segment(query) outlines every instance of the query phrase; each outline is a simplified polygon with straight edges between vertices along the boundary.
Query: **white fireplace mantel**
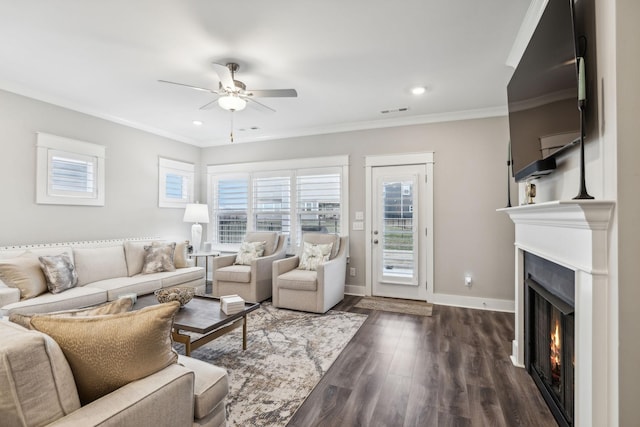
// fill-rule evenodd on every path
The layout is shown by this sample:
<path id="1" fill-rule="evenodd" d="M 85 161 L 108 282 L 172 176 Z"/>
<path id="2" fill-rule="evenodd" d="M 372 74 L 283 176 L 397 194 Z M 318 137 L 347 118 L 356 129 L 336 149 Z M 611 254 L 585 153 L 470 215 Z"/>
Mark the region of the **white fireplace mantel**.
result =
<path id="1" fill-rule="evenodd" d="M 567 200 L 498 209 L 508 214 L 515 225 L 515 337 L 513 344 L 512 360 L 515 365 L 523 367 L 525 346 L 524 325 L 524 253 L 529 252 L 573 270 L 575 274 L 575 425 L 582 427 L 606 425 L 609 397 L 606 370 L 608 363 L 607 347 L 612 344 L 608 342 L 607 329 L 609 315 L 606 304 L 608 281 L 608 232 L 615 203 L 610 201 L 588 200 Z"/>

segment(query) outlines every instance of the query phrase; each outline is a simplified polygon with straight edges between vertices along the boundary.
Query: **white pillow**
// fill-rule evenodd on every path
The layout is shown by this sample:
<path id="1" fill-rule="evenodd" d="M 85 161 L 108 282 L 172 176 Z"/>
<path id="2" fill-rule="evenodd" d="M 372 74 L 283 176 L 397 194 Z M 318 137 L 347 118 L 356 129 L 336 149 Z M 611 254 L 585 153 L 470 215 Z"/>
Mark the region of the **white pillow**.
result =
<path id="1" fill-rule="evenodd" d="M 248 242 L 244 241 L 241 245 L 234 264 L 239 265 L 250 265 L 252 261 L 257 258 L 262 257 L 264 253 L 266 245 L 266 241 L 258 242 Z"/>
<path id="2" fill-rule="evenodd" d="M 303 249 L 299 264 L 298 269 L 316 271 L 319 265 L 323 264 L 329 260 L 333 244 L 334 243 L 322 244 L 316 244 L 307 242 L 303 242 Z"/>

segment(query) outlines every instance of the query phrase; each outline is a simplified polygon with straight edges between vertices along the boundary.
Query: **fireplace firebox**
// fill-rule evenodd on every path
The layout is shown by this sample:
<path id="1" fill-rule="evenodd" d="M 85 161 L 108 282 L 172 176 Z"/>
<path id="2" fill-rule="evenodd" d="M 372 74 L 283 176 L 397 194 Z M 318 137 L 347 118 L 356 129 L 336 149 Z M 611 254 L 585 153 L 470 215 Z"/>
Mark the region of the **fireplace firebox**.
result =
<path id="1" fill-rule="evenodd" d="M 573 271 L 531 254 L 525 254 L 525 334 L 527 346 L 525 353 L 525 365 L 560 426 L 574 426 L 574 373 L 575 369 L 574 320 L 574 280 Z"/>

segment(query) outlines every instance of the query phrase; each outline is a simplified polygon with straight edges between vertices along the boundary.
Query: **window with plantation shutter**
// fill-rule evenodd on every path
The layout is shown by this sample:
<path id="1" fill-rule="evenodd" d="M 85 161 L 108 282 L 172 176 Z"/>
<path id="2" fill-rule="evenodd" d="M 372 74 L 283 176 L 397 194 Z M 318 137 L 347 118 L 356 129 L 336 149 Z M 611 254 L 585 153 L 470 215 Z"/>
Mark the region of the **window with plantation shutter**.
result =
<path id="1" fill-rule="evenodd" d="M 348 155 L 335 157 L 300 159 L 281 161 L 208 166 L 207 170 L 209 181 L 209 205 L 216 220 L 214 227 L 210 227 L 210 238 L 220 250 L 236 250 L 247 231 L 277 231 L 287 237 L 288 253 L 296 253 L 303 232 L 310 231 L 347 235 L 348 228 L 343 222 L 348 216 Z"/>
<path id="2" fill-rule="evenodd" d="M 253 223 L 255 231 L 275 231 L 286 234 L 290 234 L 291 220 L 291 173 L 277 173 L 271 176 L 253 176 Z"/>
<path id="3" fill-rule="evenodd" d="M 213 201 L 210 205 L 213 210 L 213 216 L 214 220 L 212 224 L 216 238 L 214 241 L 220 244 L 234 244 L 241 243 L 247 230 L 248 211 L 249 205 L 248 201 L 249 193 L 249 177 L 241 175 L 228 175 L 213 178 Z"/>
<path id="4" fill-rule="evenodd" d="M 194 197 L 195 164 L 163 158 L 159 158 L 159 207 L 178 208 L 185 208 L 188 203 L 193 203 Z"/>
<path id="5" fill-rule="evenodd" d="M 105 147 L 98 145 L 38 132 L 37 151 L 37 188 L 36 201 L 40 204 L 58 204 L 104 206 L 104 167 Z"/>

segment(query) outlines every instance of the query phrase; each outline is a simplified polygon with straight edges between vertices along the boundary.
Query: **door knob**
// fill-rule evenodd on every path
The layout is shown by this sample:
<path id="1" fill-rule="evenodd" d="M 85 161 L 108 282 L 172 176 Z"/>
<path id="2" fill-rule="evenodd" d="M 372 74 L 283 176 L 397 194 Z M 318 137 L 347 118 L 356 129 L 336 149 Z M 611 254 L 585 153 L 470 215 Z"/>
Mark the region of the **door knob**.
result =
<path id="1" fill-rule="evenodd" d="M 376 230 L 372 232 L 374 233 L 372 234 L 377 235 L 378 233 L 378 231 Z"/>
<path id="2" fill-rule="evenodd" d="M 376 239 L 374 240 L 373 241 L 374 244 L 378 244 L 378 239 Z"/>

